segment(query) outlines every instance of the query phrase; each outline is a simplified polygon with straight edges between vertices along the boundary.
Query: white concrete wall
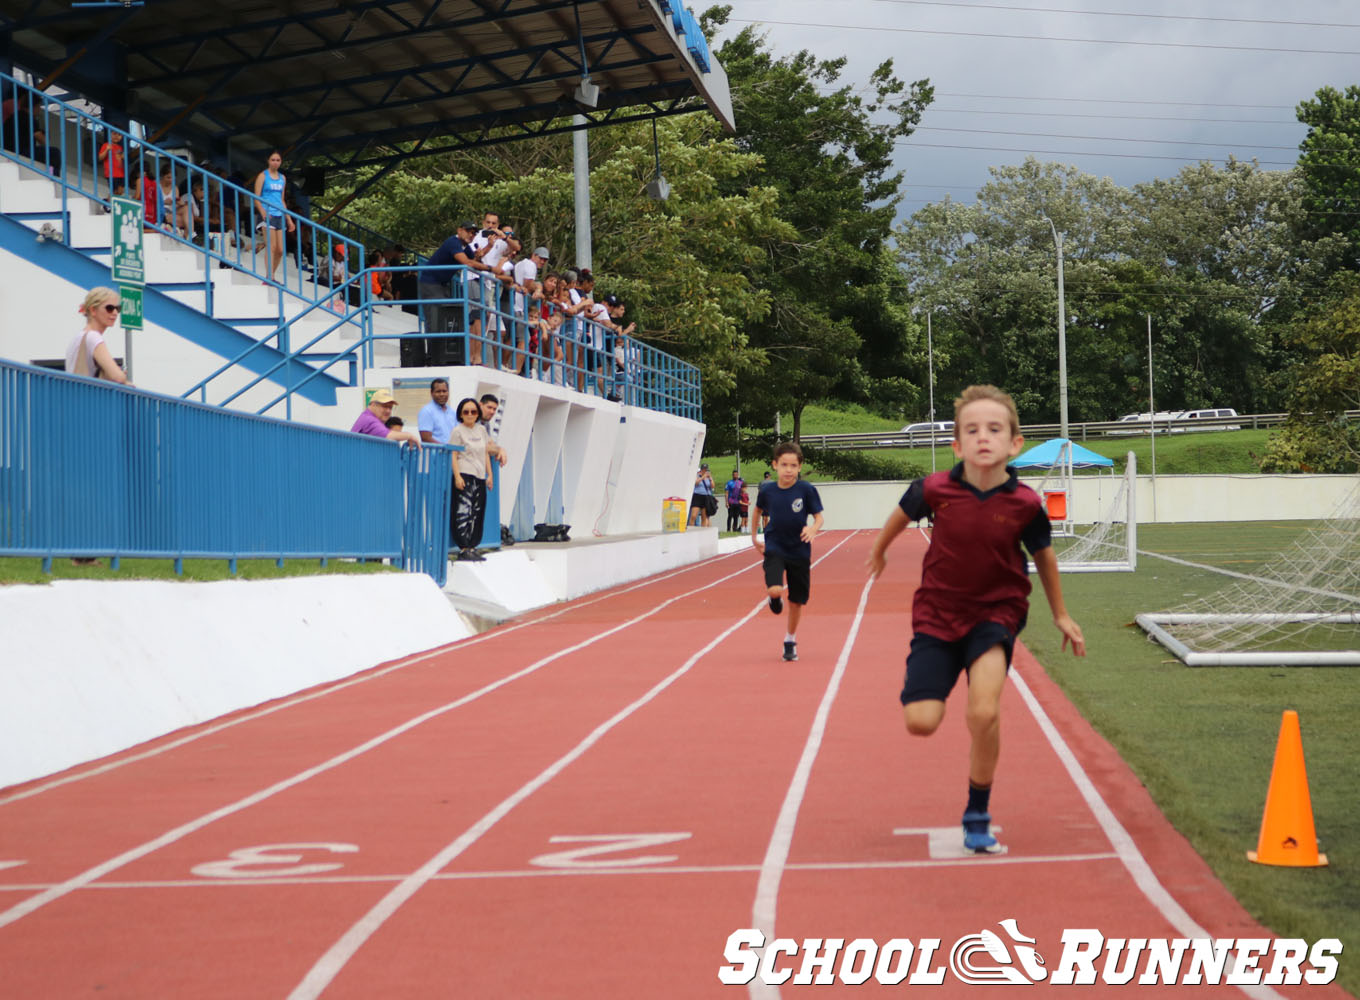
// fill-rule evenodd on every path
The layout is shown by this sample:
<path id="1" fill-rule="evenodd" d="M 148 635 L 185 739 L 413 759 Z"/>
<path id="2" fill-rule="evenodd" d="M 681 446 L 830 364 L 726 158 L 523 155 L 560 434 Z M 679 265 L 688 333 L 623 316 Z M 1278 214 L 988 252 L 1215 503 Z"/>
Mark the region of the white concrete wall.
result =
<path id="1" fill-rule="evenodd" d="M 1318 519 L 1330 517 L 1357 486 L 1357 477 L 1337 475 L 1302 475 L 1280 476 L 1250 475 L 1159 475 L 1154 482 L 1150 476 L 1137 477 L 1136 509 L 1138 523 L 1256 520 Z M 826 528 L 833 529 L 880 527 L 905 491 L 906 482 L 880 482 L 872 483 L 816 483 L 825 507 Z M 1095 477 L 1075 477 L 1071 505 L 1076 523 L 1093 523 L 1116 486 L 1108 479 L 1100 483 Z M 1021 480 L 1038 490 L 1042 479 L 1026 477 Z"/>
<path id="2" fill-rule="evenodd" d="M 0 683 L 0 787 L 25 781 L 112 753 L 167 733 L 465 637 L 471 632 L 435 583 L 423 574 L 394 573 L 205 583 L 146 581 L 110 582 L 58 581 L 48 586 L 0 587 L 0 634 L 4 635 L 3 674 Z"/>
<path id="3" fill-rule="evenodd" d="M 391 387 L 398 401 L 394 413 L 402 417 L 408 429 L 415 429 L 420 408 L 429 401 L 428 381 L 437 376 L 449 379 L 451 406 L 462 398 L 494 393 L 502 402 L 492 431 L 509 456 L 506 466 L 498 471 L 502 502 L 501 521 L 508 524 L 522 475 L 533 476 L 534 524 L 548 519 L 548 495 L 559 461 L 562 465 L 565 523 L 572 525 L 572 538 L 660 531 L 663 499 L 674 495 L 689 500 L 706 432 L 702 424 L 673 415 L 629 407 L 561 387 L 484 368 L 462 367 L 372 370 L 365 373 L 368 388 Z M 322 407 L 300 400 L 294 402 L 293 419 L 348 430 L 363 407 L 363 388 L 339 389 L 336 407 Z M 525 467 L 532 440 L 532 468 Z"/>

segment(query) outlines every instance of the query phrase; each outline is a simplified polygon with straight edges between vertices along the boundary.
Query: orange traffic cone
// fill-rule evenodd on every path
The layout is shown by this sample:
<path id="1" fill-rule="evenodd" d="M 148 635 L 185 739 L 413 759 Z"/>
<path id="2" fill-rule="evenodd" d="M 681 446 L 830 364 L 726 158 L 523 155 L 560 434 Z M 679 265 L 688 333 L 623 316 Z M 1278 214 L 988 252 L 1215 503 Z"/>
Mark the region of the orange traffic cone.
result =
<path id="1" fill-rule="evenodd" d="M 1247 852 L 1248 860 L 1263 864 L 1294 867 L 1315 867 L 1328 865 L 1326 856 L 1318 852 L 1299 723 L 1297 712 L 1287 709 L 1283 715 L 1257 848 Z"/>

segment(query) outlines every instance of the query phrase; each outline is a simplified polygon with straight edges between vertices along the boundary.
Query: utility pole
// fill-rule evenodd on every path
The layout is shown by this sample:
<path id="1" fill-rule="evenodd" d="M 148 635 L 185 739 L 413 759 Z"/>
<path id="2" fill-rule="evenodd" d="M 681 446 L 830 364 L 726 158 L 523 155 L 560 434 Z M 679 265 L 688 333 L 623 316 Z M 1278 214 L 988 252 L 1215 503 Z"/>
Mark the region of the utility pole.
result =
<path id="1" fill-rule="evenodd" d="M 1058 329 L 1059 384 L 1060 398 L 1060 436 L 1064 439 L 1069 439 L 1068 422 L 1068 391 L 1065 330 L 1066 326 L 1065 311 L 1063 243 L 1061 235 L 1052 221 L 1046 216 L 1042 216 L 1050 225 L 1055 240 L 1057 259 Z"/>
<path id="2" fill-rule="evenodd" d="M 928 365 L 929 405 L 929 420 L 932 426 L 931 433 L 932 472 L 936 472 L 935 431 L 934 427 L 935 417 L 933 367 L 933 352 L 932 309 L 927 311 Z"/>
<path id="3" fill-rule="evenodd" d="M 1148 363 L 1149 375 L 1149 417 L 1151 461 L 1152 500 L 1153 522 L 1157 521 L 1156 504 L 1156 477 L 1155 440 L 1156 425 L 1154 396 L 1152 338 L 1151 316 L 1148 312 L 1147 319 Z"/>

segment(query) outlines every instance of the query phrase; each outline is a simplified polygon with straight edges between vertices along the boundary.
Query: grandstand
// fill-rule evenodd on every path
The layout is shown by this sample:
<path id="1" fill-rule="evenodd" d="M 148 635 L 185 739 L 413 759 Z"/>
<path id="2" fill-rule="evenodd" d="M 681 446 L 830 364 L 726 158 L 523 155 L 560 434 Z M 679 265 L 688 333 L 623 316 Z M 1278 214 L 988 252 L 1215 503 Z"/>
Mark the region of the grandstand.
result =
<path id="1" fill-rule="evenodd" d="M 510 5 L 492 14 L 473 2 L 452 3 L 417 18 L 408 4 L 373 4 L 360 24 L 346 11 L 285 2 L 267 13 L 229 2 L 210 11 L 178 0 L 156 5 L 154 17 L 139 7 L 87 5 L 51 17 L 53 4 L 20 5 L 4 2 L 9 46 L 0 64 L 6 139 L 0 161 L 0 352 L 19 380 L 35 377 L 24 367 L 56 368 L 76 325 L 75 307 L 88 287 L 109 283 L 114 244 L 109 185 L 98 178 L 97 147 L 114 134 L 122 136 L 129 174 L 167 175 L 177 191 L 201 184 L 212 215 L 236 221 L 195 235 L 147 225 L 143 240 L 143 329 L 110 331 L 109 343 L 142 393 L 345 432 L 375 387 L 392 388 L 410 418 L 435 375 L 449 377 L 454 398 L 491 392 L 503 400 L 496 430 L 512 459 L 498 481 L 484 545 L 499 546 L 503 523 L 517 540 L 532 539 L 535 523 L 572 524 L 577 538 L 657 533 L 663 498 L 687 494 L 703 443 L 701 387 L 696 369 L 641 342 L 629 342 L 637 373 L 619 386 L 586 383 L 584 392 L 481 365 L 411 369 L 399 368 L 399 340 L 426 334 L 420 312 L 373 298 L 368 272 L 355 268 L 337 285 L 328 266 L 333 254 L 362 263 L 374 238 L 337 218 L 320 221 L 290 212 L 298 234 L 277 274 L 252 231 L 254 194 L 221 176 L 240 164 L 254 172 L 268 148 L 281 147 L 313 177 L 332 167 L 381 166 L 377 177 L 407 156 L 564 130 L 704 110 L 732 124 L 726 81 L 690 12 L 666 0 Z M 0 549 L 9 554 L 90 551 L 113 557 L 147 554 L 114 531 L 104 545 L 64 537 L 58 524 L 42 538 L 0 537 Z M 209 548 L 227 558 L 254 553 L 243 537 Z M 457 281 L 446 306 L 466 319 L 470 306 Z M 222 434 L 261 433 L 259 422 L 228 422 Z M 171 539 L 154 551 L 191 550 L 189 541 Z M 300 505 L 335 495 L 319 484 Z M 458 353 L 474 358 L 480 345 L 462 343 Z M 386 57 L 400 44 L 399 69 Z"/>

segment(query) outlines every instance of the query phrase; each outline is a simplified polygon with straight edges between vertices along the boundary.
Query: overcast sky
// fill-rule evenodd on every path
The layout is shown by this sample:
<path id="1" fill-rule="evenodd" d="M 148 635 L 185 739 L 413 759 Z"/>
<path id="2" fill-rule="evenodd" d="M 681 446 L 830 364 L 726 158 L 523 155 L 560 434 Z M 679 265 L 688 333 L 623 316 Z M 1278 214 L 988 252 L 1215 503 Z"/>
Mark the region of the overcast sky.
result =
<path id="1" fill-rule="evenodd" d="M 888 57 L 904 82 L 928 77 L 937 91 L 919 129 L 900 150 L 899 163 L 906 173 L 904 215 L 946 195 L 969 202 L 993 165 L 1020 163 L 1026 155 L 1069 164 L 1127 185 L 1175 173 L 1194 160 L 1257 159 L 1270 170 L 1292 165 L 1305 132 L 1293 109 L 1325 84 L 1340 88 L 1360 81 L 1360 11 L 1352 0 L 1297 0 L 1288 4 L 1258 0 L 1202 0 L 992 0 L 728 0 L 733 8 L 729 32 L 759 21 L 776 55 L 808 49 L 822 57 L 848 56 L 844 80 L 862 87 L 873 68 Z"/>

